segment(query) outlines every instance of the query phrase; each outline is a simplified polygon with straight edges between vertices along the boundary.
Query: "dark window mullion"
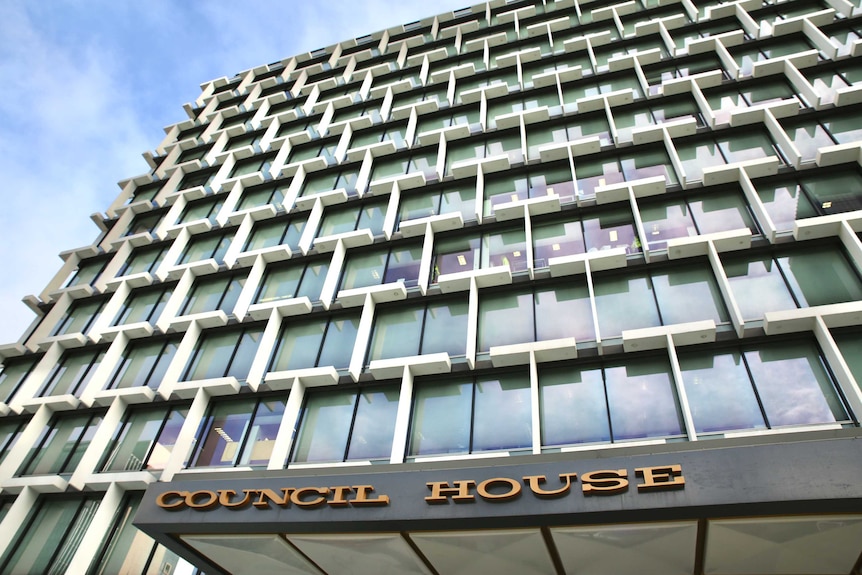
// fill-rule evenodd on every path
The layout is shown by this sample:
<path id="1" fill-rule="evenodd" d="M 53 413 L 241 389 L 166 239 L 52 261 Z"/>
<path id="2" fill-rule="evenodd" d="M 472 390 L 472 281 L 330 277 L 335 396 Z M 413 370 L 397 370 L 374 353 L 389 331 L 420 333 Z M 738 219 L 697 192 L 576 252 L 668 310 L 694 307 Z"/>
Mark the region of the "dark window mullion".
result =
<path id="1" fill-rule="evenodd" d="M 741 349 L 739 353 L 751 385 L 760 410 L 762 416 L 767 429 L 772 429 L 771 425 L 761 398 L 755 379 L 745 356 L 745 350 Z"/>
<path id="2" fill-rule="evenodd" d="M 252 410 L 249 422 L 243 434 L 239 447 L 236 452 L 232 466 L 236 467 L 238 463 L 242 458 L 258 413 L 261 403 L 261 399 L 258 398 Z"/>
<path id="3" fill-rule="evenodd" d="M 246 333 L 245 329 L 239 331 L 240 335 L 235 344 L 232 352 L 225 369 L 221 377 L 226 377 L 230 371 L 234 360 L 238 352 L 238 350 L 241 345 L 243 338 Z"/>
<path id="4" fill-rule="evenodd" d="M 161 434 L 165 428 L 170 417 L 174 410 L 174 408 L 169 408 L 164 416 L 160 425 L 149 446 L 141 463 L 141 470 L 145 469 L 148 461 L 153 452 Z"/>
<path id="5" fill-rule="evenodd" d="M 353 413 L 343 454 L 342 461 L 346 461 L 347 459 L 351 443 L 354 428 L 358 411 L 359 401 L 360 403 L 362 392 L 361 394 L 361 390 L 357 390 L 355 397 Z"/>

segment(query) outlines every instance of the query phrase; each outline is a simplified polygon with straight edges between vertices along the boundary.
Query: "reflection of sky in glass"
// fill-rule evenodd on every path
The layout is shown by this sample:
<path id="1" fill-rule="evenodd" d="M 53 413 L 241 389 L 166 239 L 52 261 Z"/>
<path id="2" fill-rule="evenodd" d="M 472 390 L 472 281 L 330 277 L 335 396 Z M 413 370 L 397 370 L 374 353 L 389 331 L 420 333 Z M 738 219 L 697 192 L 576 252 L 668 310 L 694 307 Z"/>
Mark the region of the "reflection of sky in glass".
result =
<path id="1" fill-rule="evenodd" d="M 347 458 L 349 460 L 390 459 L 391 453 L 399 395 L 398 388 L 391 388 L 385 391 L 372 389 L 364 392 L 360 395 Z"/>
<path id="2" fill-rule="evenodd" d="M 605 441 L 610 441 L 610 434 L 604 386 L 600 369 L 580 371 L 565 368 L 552 370 L 540 373 L 540 400 L 542 435 L 542 445 L 549 446 Z"/>
<path id="3" fill-rule="evenodd" d="M 845 411 L 813 345 L 800 343 L 766 347 L 759 350 L 746 352 L 745 356 L 754 379 L 771 427 L 790 425 L 825 423 L 846 419 Z"/>
<path id="4" fill-rule="evenodd" d="M 410 456 L 447 453 L 464 453 L 469 450 L 470 430 L 470 417 L 472 405 L 472 383 L 445 382 L 444 383 L 420 385 L 416 386 L 414 414 L 412 424 L 410 447 Z"/>
<path id="5" fill-rule="evenodd" d="M 630 439 L 678 435 L 682 433 L 681 421 L 667 366 L 661 365 L 658 361 L 640 364 L 606 368 L 606 382 L 613 437 L 615 441 Z"/>
<path id="6" fill-rule="evenodd" d="M 531 405 L 529 377 L 523 376 L 504 375 L 497 379 L 481 379 L 477 381 L 476 386 L 472 451 L 526 448 L 532 446 Z"/>
<path id="7" fill-rule="evenodd" d="M 751 383 L 739 353 L 733 352 L 710 357 L 692 354 L 680 357 L 680 364 L 685 388 L 696 430 L 700 433 L 741 429 L 761 428 L 765 426 Z"/>
<path id="8" fill-rule="evenodd" d="M 325 393 L 310 395 L 304 410 L 294 454 L 293 461 L 301 462 L 343 461 L 350 425 L 354 410 L 355 392 L 345 390 L 334 393 Z"/>
<path id="9" fill-rule="evenodd" d="M 725 265 L 725 270 L 736 302 L 744 319 L 760 319 L 765 312 L 797 308 L 782 278 L 778 269 L 770 258 L 745 262 L 735 262 Z"/>

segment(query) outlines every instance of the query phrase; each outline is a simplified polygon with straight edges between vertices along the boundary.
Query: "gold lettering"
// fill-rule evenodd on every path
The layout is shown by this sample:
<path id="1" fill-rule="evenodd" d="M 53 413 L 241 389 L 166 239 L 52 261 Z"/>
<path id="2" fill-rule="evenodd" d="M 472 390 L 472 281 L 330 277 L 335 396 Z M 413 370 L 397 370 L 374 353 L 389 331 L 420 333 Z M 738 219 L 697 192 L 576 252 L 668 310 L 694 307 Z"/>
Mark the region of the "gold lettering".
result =
<path id="1" fill-rule="evenodd" d="M 349 502 L 345 497 L 353 491 L 351 487 L 347 486 L 336 486 L 330 488 L 332 494 L 333 494 L 332 498 L 328 501 L 328 505 L 335 507 L 341 507 L 348 506 Z"/>
<path id="2" fill-rule="evenodd" d="M 200 510 L 208 510 L 217 506 L 219 501 L 219 497 L 214 491 L 202 490 L 200 491 L 192 492 L 187 494 L 185 499 L 186 505 L 190 508 Z M 201 502 L 196 502 L 202 497 L 206 498 Z"/>
<path id="3" fill-rule="evenodd" d="M 472 480 L 454 481 L 455 487 L 450 487 L 448 482 L 432 482 L 426 483 L 427 487 L 432 491 L 432 495 L 425 498 L 426 503 L 433 504 L 439 504 L 448 503 L 450 495 L 454 502 L 458 503 L 471 502 L 475 502 L 475 497 L 469 493 L 470 488 L 475 485 L 475 481 Z"/>
<path id="4" fill-rule="evenodd" d="M 270 501 L 283 508 L 289 507 L 290 501 L 290 495 L 293 490 L 292 488 L 285 488 L 281 489 L 281 497 L 275 490 L 267 489 L 253 490 L 258 493 L 258 499 L 252 503 L 254 507 L 260 509 L 268 509 Z"/>
<path id="5" fill-rule="evenodd" d="M 390 504 L 390 499 L 388 495 L 381 495 L 374 499 L 369 499 L 369 493 L 374 491 L 373 485 L 360 485 L 358 486 L 352 486 L 352 488 L 356 493 L 356 498 L 350 501 L 350 505 L 359 507 L 368 506 L 386 506 Z"/>
<path id="6" fill-rule="evenodd" d="M 552 491 L 548 491 L 541 488 L 541 484 L 545 482 L 546 478 L 544 475 L 530 476 L 523 477 L 524 483 L 528 485 L 530 489 L 537 497 L 544 498 L 554 498 L 559 497 L 568 493 L 571 486 L 571 481 L 577 477 L 577 473 L 567 473 L 559 475 L 560 480 L 565 482 L 563 487 Z"/>
<path id="7" fill-rule="evenodd" d="M 176 510 L 184 506 L 186 498 L 190 492 L 182 491 L 168 491 L 158 495 L 156 502 L 157 506 L 167 510 Z M 170 503 L 166 500 L 173 499 L 175 500 Z"/>
<path id="8" fill-rule="evenodd" d="M 488 501 L 497 502 L 504 502 L 514 500 L 520 496 L 522 489 L 520 483 L 513 479 L 507 478 L 491 478 L 480 483 L 477 487 L 477 492 L 479 496 Z M 508 487 L 508 492 L 496 494 L 489 490 L 496 484 L 503 484 Z"/>
<path id="9" fill-rule="evenodd" d="M 629 482 L 627 478 L 627 470 L 621 469 L 619 470 L 599 470 L 586 473 L 581 476 L 582 486 L 583 492 L 587 495 L 607 495 L 625 492 L 628 488 Z"/>
<path id="10" fill-rule="evenodd" d="M 329 488 L 308 487 L 295 489 L 291 494 L 290 497 L 291 502 L 299 507 L 306 508 L 314 508 L 320 506 L 326 501 L 326 497 L 330 492 Z M 312 499 L 302 499 L 308 494 L 312 494 L 312 493 L 317 495 Z"/>
<path id="11" fill-rule="evenodd" d="M 251 503 L 251 494 L 255 492 L 255 490 L 243 490 L 244 495 L 243 499 L 237 502 L 231 502 L 230 499 L 237 494 L 234 490 L 218 490 L 219 497 L 218 501 L 220 505 L 229 509 L 240 509 L 245 507 Z"/>
<path id="12" fill-rule="evenodd" d="M 636 475 L 644 477 L 644 483 L 637 485 L 639 491 L 649 491 L 662 490 L 683 489 L 685 485 L 685 479 L 682 475 L 681 465 L 675 463 L 674 465 L 653 467 L 635 468 Z"/>

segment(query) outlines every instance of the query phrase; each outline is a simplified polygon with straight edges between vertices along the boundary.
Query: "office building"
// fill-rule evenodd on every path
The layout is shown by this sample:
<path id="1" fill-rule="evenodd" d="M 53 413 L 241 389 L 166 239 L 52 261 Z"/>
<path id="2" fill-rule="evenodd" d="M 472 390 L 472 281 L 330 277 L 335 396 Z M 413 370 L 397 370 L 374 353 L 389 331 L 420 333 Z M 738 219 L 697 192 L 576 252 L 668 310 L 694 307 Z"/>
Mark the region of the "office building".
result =
<path id="1" fill-rule="evenodd" d="M 694 2 L 690 0 L 490 0 L 210 81 L 148 158 L 152 170 L 120 183 L 122 191 L 96 220 L 101 228 L 94 244 L 62 252 L 63 266 L 42 293 L 25 299 L 40 317 L 18 342 L 1 347 L 0 396 L 0 573 L 260 573 L 741 574 L 859 574 L 862 548 L 862 330 L 862 50 L 859 0 Z"/>

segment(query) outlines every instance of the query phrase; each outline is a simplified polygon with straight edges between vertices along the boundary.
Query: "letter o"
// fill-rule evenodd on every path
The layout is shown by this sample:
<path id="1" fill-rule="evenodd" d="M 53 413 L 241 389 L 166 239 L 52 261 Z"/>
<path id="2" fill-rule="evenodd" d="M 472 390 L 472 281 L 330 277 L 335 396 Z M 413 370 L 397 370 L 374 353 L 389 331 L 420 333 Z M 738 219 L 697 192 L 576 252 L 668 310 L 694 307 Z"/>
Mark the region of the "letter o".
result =
<path id="1" fill-rule="evenodd" d="M 516 498 L 520 496 L 522 489 L 520 482 L 510 478 L 492 478 L 482 482 L 477 485 L 477 492 L 479 496 L 486 500 L 496 502 L 505 502 Z M 495 484 L 504 485 L 509 488 L 508 492 L 496 494 L 489 491 Z"/>
<path id="2" fill-rule="evenodd" d="M 188 496 L 188 492 L 182 491 L 168 491 L 158 495 L 156 499 L 156 505 L 167 510 L 178 510 L 186 504 L 186 497 Z M 165 500 L 169 498 L 175 498 L 174 503 L 169 503 Z"/>
<path id="3" fill-rule="evenodd" d="M 190 508 L 198 510 L 208 510 L 217 506 L 219 498 L 218 494 L 212 491 L 203 490 L 201 491 L 191 492 L 186 495 L 186 505 Z M 196 503 L 196 499 L 200 499 L 200 497 L 206 497 L 207 499 L 201 503 Z"/>

